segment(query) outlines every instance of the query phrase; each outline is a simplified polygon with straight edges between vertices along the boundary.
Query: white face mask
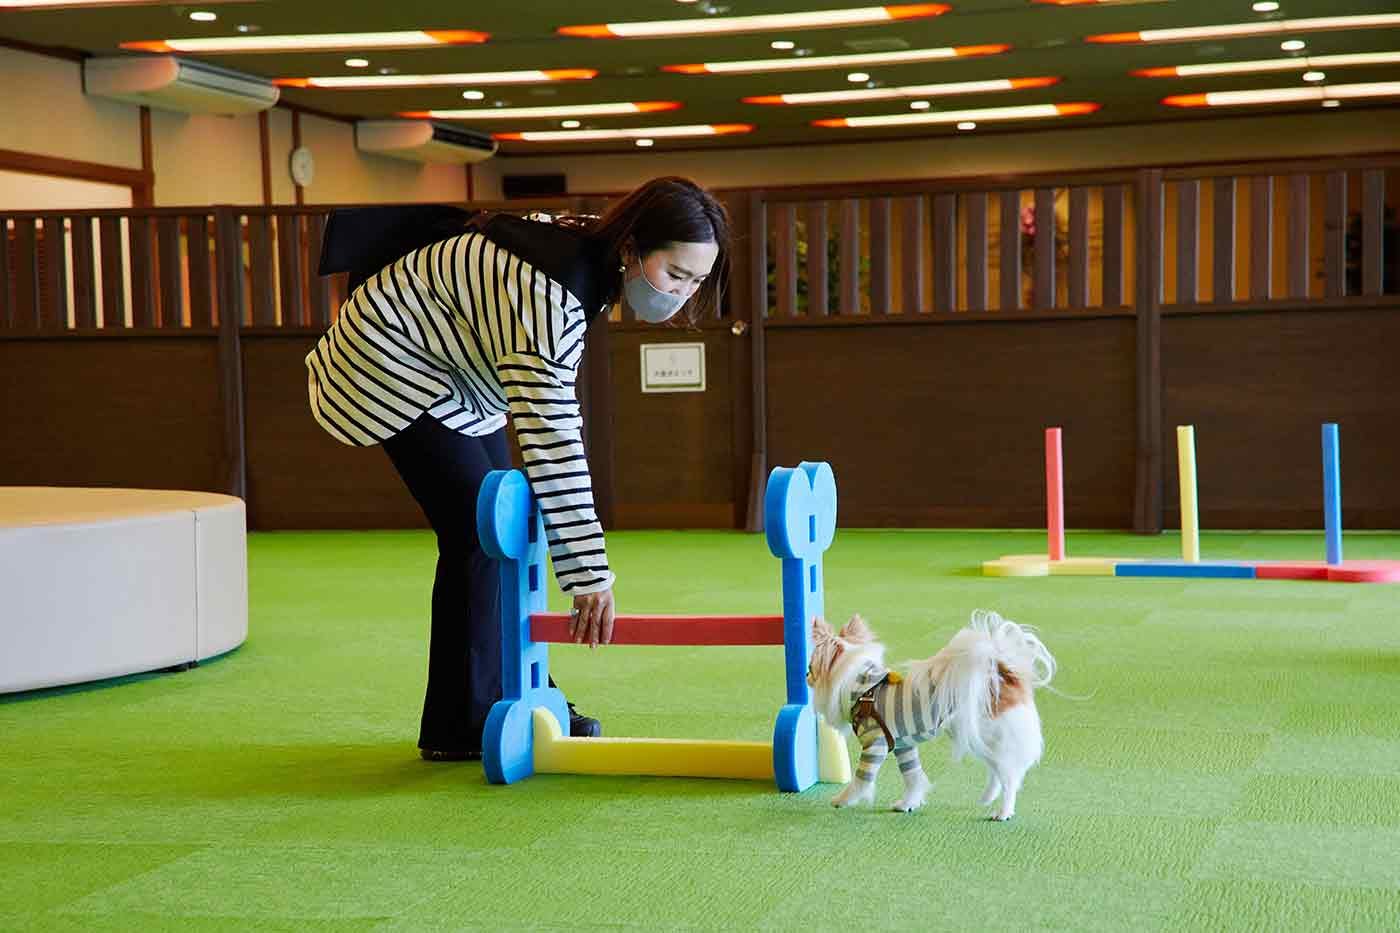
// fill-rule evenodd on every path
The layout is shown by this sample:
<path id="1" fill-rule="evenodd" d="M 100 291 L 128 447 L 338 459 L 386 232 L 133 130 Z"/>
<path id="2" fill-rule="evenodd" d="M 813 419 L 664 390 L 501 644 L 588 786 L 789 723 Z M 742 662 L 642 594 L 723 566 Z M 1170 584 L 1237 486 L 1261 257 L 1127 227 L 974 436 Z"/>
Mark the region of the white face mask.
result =
<path id="1" fill-rule="evenodd" d="M 626 302 L 640 320 L 650 323 L 662 323 L 673 317 L 688 300 L 688 296 L 672 294 L 658 290 L 652 285 L 644 272 L 627 281 L 624 288 Z"/>

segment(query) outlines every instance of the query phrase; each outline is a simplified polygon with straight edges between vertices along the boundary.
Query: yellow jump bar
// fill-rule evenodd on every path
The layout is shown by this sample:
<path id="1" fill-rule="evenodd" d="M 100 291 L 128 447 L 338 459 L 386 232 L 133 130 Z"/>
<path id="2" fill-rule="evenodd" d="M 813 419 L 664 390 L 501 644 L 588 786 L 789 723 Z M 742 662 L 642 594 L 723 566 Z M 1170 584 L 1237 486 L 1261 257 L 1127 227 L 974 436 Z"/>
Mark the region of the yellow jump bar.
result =
<path id="1" fill-rule="evenodd" d="M 767 742 L 614 737 L 576 738 L 563 736 L 560 724 L 548 710 L 540 707 L 533 712 L 535 773 L 671 776 L 763 780 L 774 781 L 772 744 Z M 843 738 L 824 723 L 819 730 L 819 779 L 825 783 L 844 783 L 850 780 L 850 764 Z"/>

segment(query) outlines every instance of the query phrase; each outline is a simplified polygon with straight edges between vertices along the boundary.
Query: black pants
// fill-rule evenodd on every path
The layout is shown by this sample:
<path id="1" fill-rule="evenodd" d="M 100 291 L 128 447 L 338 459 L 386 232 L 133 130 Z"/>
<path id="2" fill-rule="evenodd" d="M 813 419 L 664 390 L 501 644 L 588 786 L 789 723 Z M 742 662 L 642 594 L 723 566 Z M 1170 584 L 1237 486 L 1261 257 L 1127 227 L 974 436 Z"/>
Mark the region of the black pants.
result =
<path id="1" fill-rule="evenodd" d="M 432 596 L 428 680 L 419 738 L 420 748 L 479 751 L 484 724 L 492 704 L 501 697 L 502 663 L 499 612 L 499 579 L 496 565 L 481 549 L 475 526 L 476 499 L 488 471 L 512 468 L 504 429 L 482 437 L 467 437 L 449 429 L 426 413 L 402 432 L 382 444 L 437 535 L 438 555 Z"/>

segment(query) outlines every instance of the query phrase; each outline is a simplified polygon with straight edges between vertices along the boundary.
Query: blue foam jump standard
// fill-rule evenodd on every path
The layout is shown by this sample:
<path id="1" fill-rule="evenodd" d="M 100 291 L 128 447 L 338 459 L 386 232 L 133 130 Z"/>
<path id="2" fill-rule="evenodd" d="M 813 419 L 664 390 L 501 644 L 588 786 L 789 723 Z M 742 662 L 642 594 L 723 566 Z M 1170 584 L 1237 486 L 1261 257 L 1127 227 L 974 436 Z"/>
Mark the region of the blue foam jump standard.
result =
<path id="1" fill-rule="evenodd" d="M 1230 562 L 1136 561 L 1116 564 L 1113 575 L 1121 577 L 1188 578 L 1207 578 L 1218 579 L 1225 578 L 1252 579 L 1256 577 L 1256 565 L 1252 563 Z"/>

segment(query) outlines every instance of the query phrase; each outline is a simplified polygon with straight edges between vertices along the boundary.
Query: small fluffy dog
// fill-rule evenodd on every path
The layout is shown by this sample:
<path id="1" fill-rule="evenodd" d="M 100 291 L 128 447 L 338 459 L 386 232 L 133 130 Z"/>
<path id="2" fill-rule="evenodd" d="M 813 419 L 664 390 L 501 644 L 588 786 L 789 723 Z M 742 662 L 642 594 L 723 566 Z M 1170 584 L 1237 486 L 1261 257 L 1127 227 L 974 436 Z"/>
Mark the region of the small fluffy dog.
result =
<path id="1" fill-rule="evenodd" d="M 1056 661 L 1033 632 L 992 612 L 979 610 L 942 650 L 927 660 L 912 662 L 903 676 L 884 666 L 884 647 L 859 615 L 854 617 L 837 633 L 822 618 L 813 621 L 813 649 L 807 680 L 813 690 L 815 707 L 835 727 L 849 726 L 863 747 L 855 778 L 831 801 L 841 808 L 874 800 L 876 774 L 892 748 L 904 780 L 904 793 L 892 808 L 903 813 L 921 807 L 931 785 L 919 761 L 917 744 L 946 730 L 953 742 L 955 760 L 970 752 L 987 764 L 989 780 L 979 803 L 986 806 L 1002 798 L 993 820 L 1007 820 L 1014 815 L 1016 797 L 1028 769 L 1040 759 L 1044 744 L 1032 690 L 1050 684 Z"/>

